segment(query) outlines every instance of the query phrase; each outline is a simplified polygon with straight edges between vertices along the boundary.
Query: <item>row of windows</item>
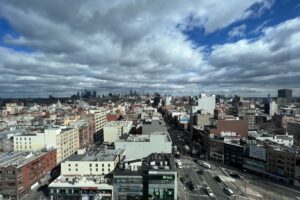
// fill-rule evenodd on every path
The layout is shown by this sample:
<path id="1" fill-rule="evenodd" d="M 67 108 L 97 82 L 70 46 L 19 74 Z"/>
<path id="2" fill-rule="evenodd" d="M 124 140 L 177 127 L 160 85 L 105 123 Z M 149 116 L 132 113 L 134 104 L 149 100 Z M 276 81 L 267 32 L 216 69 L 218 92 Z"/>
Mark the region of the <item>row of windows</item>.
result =
<path id="1" fill-rule="evenodd" d="M 22 137 L 16 137 L 16 140 L 20 139 L 21 141 L 22 139 Z M 25 141 L 27 138 L 25 137 L 24 138 Z M 28 138 L 30 141 L 31 139 L 32 138 Z"/>
<path id="2" fill-rule="evenodd" d="M 97 167 L 95 170 L 97 173 L 99 171 Z M 75 171 L 78 171 L 78 168 L 75 168 Z M 102 170 L 103 173 L 105 171 L 103 167 Z M 90 172 L 92 172 L 92 168 L 90 168 Z M 71 171 L 71 168 L 67 169 L 70 171 Z M 108 168 L 109 173 L 110 172 L 110 168 Z"/>
<path id="3" fill-rule="evenodd" d="M 89 165 L 91 168 L 93 166 L 91 162 Z M 111 165 L 109 164 L 107 164 L 108 169 Z M 98 163 L 97 164 L 96 162 L 95 167 L 98 167 Z M 77 167 L 78 165 L 76 162 L 75 166 Z M 69 167 L 71 167 L 71 164 L 68 164 Z M 102 164 L 102 167 L 104 167 L 104 164 Z"/>
<path id="4" fill-rule="evenodd" d="M 20 146 L 16 145 L 16 149 L 23 149 L 23 146 L 21 144 Z M 28 149 L 31 149 L 33 147 L 29 146 L 28 145 Z M 27 146 L 24 146 L 24 149 L 27 149 Z"/>

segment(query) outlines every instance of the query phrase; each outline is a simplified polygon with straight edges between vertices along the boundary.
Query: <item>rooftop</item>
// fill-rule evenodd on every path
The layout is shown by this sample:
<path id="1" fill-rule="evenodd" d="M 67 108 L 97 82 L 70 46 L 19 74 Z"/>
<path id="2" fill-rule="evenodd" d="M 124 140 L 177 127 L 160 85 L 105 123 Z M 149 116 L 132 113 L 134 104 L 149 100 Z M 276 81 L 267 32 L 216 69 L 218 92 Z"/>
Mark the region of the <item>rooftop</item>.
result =
<path id="1" fill-rule="evenodd" d="M 149 142 L 151 141 L 151 137 L 154 136 L 158 135 L 165 136 L 165 141 L 167 142 L 171 142 L 171 139 L 168 132 L 166 131 L 158 131 L 154 132 L 150 133 L 152 134 L 135 135 L 126 135 L 126 137 L 123 136 L 119 138 L 119 141 L 134 142 Z"/>
<path id="2" fill-rule="evenodd" d="M 50 151 L 54 151 L 52 150 L 54 149 L 47 151 L 41 151 L 36 153 L 18 152 L 14 151 L 10 152 L 0 153 L 0 167 L 3 167 L 14 166 L 18 168 L 40 157 L 46 154 Z"/>
<path id="3" fill-rule="evenodd" d="M 87 152 L 84 154 L 74 154 L 66 160 L 69 161 L 114 161 L 118 155 L 120 155 L 125 151 L 122 149 L 114 149 L 116 150 L 110 149 L 105 149 L 107 150 L 101 149 L 103 150 L 95 149 L 97 150 L 92 150 Z"/>
<path id="4" fill-rule="evenodd" d="M 133 123 L 130 121 L 111 121 L 104 126 L 106 127 L 113 127 L 117 126 L 126 125 L 124 126 L 131 124 L 129 123 Z"/>
<path id="5" fill-rule="evenodd" d="M 119 167 L 115 169 L 114 174 L 115 175 L 125 175 L 136 176 L 140 176 L 144 173 L 148 173 L 150 171 L 172 171 L 176 172 L 176 167 L 175 162 L 171 154 L 155 153 L 154 153 L 149 155 L 149 156 L 142 159 L 139 159 L 130 161 L 122 162 L 119 166 Z"/>
<path id="6" fill-rule="evenodd" d="M 60 176 L 52 182 L 49 186 L 51 188 L 60 187 L 69 188 L 73 188 L 80 187 L 78 188 L 87 187 L 94 187 L 100 189 L 112 189 L 112 185 L 106 184 L 108 183 L 103 183 L 100 177 L 96 178 L 90 178 L 82 176 L 78 176 L 73 178 L 73 179 L 67 181 L 61 176 Z"/>

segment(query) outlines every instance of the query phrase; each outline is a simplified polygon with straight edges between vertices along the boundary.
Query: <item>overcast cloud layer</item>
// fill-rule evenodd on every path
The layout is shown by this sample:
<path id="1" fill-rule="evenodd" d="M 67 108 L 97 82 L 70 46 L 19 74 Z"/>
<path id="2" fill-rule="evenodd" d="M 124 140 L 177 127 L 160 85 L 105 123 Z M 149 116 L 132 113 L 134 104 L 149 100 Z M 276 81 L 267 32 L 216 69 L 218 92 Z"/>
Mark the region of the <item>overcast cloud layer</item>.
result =
<path id="1" fill-rule="evenodd" d="M 188 3 L 184 0 L 173 1 L 161 0 L 125 0 L 113 1 L 76 0 L 68 1 L 54 0 L 44 1 L 36 0 L 26 1 L 8 0 L 0 2 L 0 16 L 7 20 L 12 28 L 17 34 L 6 34 L 3 39 L 7 47 L 0 46 L 0 97 L 22 96 L 46 96 L 50 94 L 62 96 L 71 94 L 83 89 L 93 89 L 104 92 L 136 89 L 140 91 L 156 91 L 177 94 L 194 94 L 200 91 L 247 94 L 251 96 L 273 93 L 280 88 L 292 88 L 298 95 L 300 82 L 300 18 L 291 19 L 272 27 L 260 27 L 258 38 L 250 39 L 244 38 L 246 25 L 238 26 L 228 33 L 229 38 L 238 37 L 242 38 L 232 43 L 211 46 L 208 51 L 206 46 L 197 44 L 183 32 L 194 27 L 202 27 L 207 35 L 224 28 L 237 21 L 252 17 L 271 8 L 271 1 L 255 0 L 230 0 L 226 1 L 196 0 Z M 248 8 L 254 4 L 259 4 L 260 8 L 254 12 Z M 10 47 L 25 47 L 31 51 L 20 51 Z"/>

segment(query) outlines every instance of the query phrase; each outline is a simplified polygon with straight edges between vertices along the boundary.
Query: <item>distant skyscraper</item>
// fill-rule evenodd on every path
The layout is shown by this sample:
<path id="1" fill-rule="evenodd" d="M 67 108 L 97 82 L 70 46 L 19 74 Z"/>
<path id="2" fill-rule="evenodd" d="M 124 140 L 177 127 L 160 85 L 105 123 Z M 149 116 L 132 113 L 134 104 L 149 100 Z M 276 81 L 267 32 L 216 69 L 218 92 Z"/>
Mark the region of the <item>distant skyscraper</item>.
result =
<path id="1" fill-rule="evenodd" d="M 291 99 L 292 97 L 292 90 L 288 89 L 282 89 L 278 90 L 278 97 L 281 98 Z"/>
<path id="2" fill-rule="evenodd" d="M 95 99 L 97 96 L 97 95 L 96 91 L 93 91 L 92 95 Z"/>

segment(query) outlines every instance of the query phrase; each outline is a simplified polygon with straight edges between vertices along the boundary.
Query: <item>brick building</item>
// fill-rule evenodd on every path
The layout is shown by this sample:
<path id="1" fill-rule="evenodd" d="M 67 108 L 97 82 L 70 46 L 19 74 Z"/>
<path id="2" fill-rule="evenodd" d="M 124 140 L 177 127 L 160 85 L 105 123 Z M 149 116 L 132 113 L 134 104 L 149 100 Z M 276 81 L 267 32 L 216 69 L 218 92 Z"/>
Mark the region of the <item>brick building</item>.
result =
<path id="1" fill-rule="evenodd" d="M 224 132 L 234 132 L 241 136 L 242 137 L 248 137 L 248 121 L 246 120 L 217 120 L 217 124 L 216 128 L 211 128 L 210 130 L 210 134 L 214 134 L 216 136 L 221 136 L 221 133 Z"/>
<path id="2" fill-rule="evenodd" d="M 4 197 L 14 199 L 20 199 L 32 189 L 38 186 L 40 179 L 49 173 L 56 165 L 56 148 L 48 151 L 43 151 L 35 153 L 16 152 L 4 153 L 0 154 L 0 193 L 4 195 Z"/>

